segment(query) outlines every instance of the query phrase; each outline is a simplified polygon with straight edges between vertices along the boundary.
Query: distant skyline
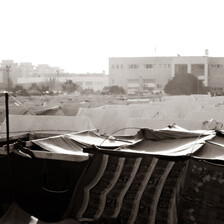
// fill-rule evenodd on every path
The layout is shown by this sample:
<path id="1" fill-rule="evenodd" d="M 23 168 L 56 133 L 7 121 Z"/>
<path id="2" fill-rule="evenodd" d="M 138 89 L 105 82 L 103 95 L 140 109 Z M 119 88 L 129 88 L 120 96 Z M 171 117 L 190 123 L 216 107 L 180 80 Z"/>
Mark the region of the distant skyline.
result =
<path id="1" fill-rule="evenodd" d="M 108 75 L 109 57 L 139 57 L 162 56 L 200 56 L 205 55 L 205 49 L 209 49 L 209 56 L 216 57 L 224 56 L 224 36 L 223 27 L 224 15 L 223 10 L 224 2 L 220 0 L 121 0 L 12 0 L 1 0 L 1 10 L 0 17 L 1 25 L 0 48 L 0 60 L 5 60 L 10 59 L 16 62 L 31 62 L 35 65 L 40 64 L 48 64 L 52 67 L 59 67 L 70 73 L 102 73 L 104 70 Z"/>

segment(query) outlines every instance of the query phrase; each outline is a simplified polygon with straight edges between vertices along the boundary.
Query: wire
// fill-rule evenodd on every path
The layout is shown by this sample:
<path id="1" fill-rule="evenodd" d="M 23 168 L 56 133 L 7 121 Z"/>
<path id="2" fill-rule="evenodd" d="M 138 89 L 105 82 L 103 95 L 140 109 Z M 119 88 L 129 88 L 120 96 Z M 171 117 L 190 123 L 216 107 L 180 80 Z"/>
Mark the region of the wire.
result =
<path id="1" fill-rule="evenodd" d="M 24 107 L 25 108 L 34 115 L 36 115 L 34 111 L 30 108 L 27 107 L 13 96 L 11 96 L 13 95 L 8 92 L 8 95 L 16 102 L 20 105 Z"/>
<path id="2" fill-rule="evenodd" d="M 138 129 L 139 130 L 143 128 L 141 127 L 142 128 L 138 127 L 125 127 L 127 128 L 122 128 L 115 131 L 108 136 L 103 140 L 99 146 L 100 146 L 108 139 L 114 134 L 122 130 L 131 129 Z"/>
<path id="3" fill-rule="evenodd" d="M 207 123 L 205 126 L 207 129 L 199 134 L 199 135 L 195 141 L 190 154 L 190 158 L 193 154 L 193 151 L 196 144 L 200 137 L 205 133 L 210 130 L 207 125 Z"/>
<path id="4" fill-rule="evenodd" d="M 131 129 L 137 129 L 139 130 L 143 128 L 141 127 L 142 128 L 138 127 L 128 127 L 126 128 L 122 128 L 115 131 L 108 136 L 103 140 L 99 146 L 103 146 L 101 145 L 114 134 L 122 130 Z M 207 129 L 199 134 L 199 135 L 195 141 L 191 151 L 190 156 L 190 158 L 193 153 L 194 148 L 197 142 L 203 134 L 207 132 L 208 130 L 209 132 L 209 129 L 206 124 L 206 127 Z"/>

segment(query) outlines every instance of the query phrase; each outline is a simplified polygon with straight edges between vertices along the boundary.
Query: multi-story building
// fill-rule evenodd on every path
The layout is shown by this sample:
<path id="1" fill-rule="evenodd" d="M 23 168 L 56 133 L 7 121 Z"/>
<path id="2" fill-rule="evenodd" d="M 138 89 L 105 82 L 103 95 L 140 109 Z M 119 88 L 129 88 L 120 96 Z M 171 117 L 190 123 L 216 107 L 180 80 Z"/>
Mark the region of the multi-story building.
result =
<path id="1" fill-rule="evenodd" d="M 60 85 L 60 82 L 62 84 L 66 82 L 66 80 L 71 80 L 82 87 L 82 89 L 90 89 L 94 91 L 102 91 L 105 86 L 108 86 L 108 83 L 109 77 L 103 73 L 94 73 L 80 74 L 60 73 L 61 70 L 56 70 L 57 72 L 49 74 L 45 73 L 41 75 L 34 72 L 34 75 L 29 77 L 24 76 L 18 78 L 18 84 L 20 84 L 26 87 L 32 83 L 40 83 L 45 85 L 49 78 L 56 78 L 56 82 Z"/>
<path id="2" fill-rule="evenodd" d="M 169 80 L 173 78 L 176 73 L 191 73 L 195 75 L 198 79 L 203 81 L 204 85 L 210 87 L 211 89 L 224 87 L 224 57 L 193 56 L 184 57 L 180 56 L 175 57 L 135 57 L 131 58 L 127 57 L 121 58 L 109 58 L 109 85 L 115 85 L 122 86 L 128 93 L 140 91 L 146 89 L 163 89 Z"/>
<path id="3" fill-rule="evenodd" d="M 208 73 L 208 85 L 212 90 L 217 91 L 224 91 L 224 57 L 211 57 L 209 58 Z"/>
<path id="4" fill-rule="evenodd" d="M 60 82 L 64 82 L 67 80 L 71 80 L 75 83 L 79 84 L 82 88 L 83 89 L 90 89 L 94 91 L 102 91 L 105 86 L 108 86 L 109 78 L 109 76 L 104 74 L 105 73 L 89 73 L 85 74 L 69 74 L 65 76 L 61 75 L 58 79 Z"/>
<path id="5" fill-rule="evenodd" d="M 1 88 L 6 89 L 8 89 L 15 85 L 17 82 L 17 81 L 19 74 L 19 70 L 18 65 L 16 62 L 15 64 L 13 60 L 2 60 L 2 62 L 0 68 L 0 83 Z"/>
<path id="6" fill-rule="evenodd" d="M 19 77 L 32 77 L 34 72 L 34 67 L 31 62 L 23 62 L 19 64 L 19 68 L 20 74 L 19 72 Z"/>
<path id="7" fill-rule="evenodd" d="M 51 67 L 47 64 L 40 64 L 38 65 L 37 65 L 34 72 L 34 76 L 55 76 L 65 71 L 63 71 L 63 70 L 58 67 Z"/>

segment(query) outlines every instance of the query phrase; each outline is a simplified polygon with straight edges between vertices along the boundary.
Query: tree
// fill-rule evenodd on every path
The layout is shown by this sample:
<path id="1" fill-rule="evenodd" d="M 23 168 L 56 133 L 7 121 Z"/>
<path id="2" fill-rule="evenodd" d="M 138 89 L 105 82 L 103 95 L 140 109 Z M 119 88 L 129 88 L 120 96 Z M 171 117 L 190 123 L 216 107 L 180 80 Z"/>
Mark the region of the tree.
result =
<path id="1" fill-rule="evenodd" d="M 183 73 L 185 74 L 178 73 L 180 74 L 175 74 L 174 78 L 167 83 L 164 89 L 165 93 L 172 95 L 181 95 L 186 94 L 184 95 L 197 94 L 204 94 L 208 92 L 207 88 L 206 88 L 201 80 L 200 80 L 194 75 L 190 73 Z"/>
<path id="2" fill-rule="evenodd" d="M 41 95 L 41 91 L 39 87 L 36 83 L 32 83 L 30 88 L 29 89 L 28 93 L 31 95 Z"/>
<path id="3" fill-rule="evenodd" d="M 63 92 L 64 91 L 69 93 L 77 91 L 80 87 L 78 84 L 74 83 L 73 84 L 73 80 L 67 79 L 66 78 L 66 82 L 63 84 L 62 85 Z"/>
<path id="4" fill-rule="evenodd" d="M 57 85 L 58 81 L 57 77 L 47 77 L 49 78 L 45 78 L 44 83 L 45 83 L 45 87 L 49 89 L 45 91 L 51 91 L 55 90 Z"/>
<path id="5" fill-rule="evenodd" d="M 13 93 L 17 95 L 24 96 L 28 96 L 29 95 L 27 89 L 23 89 L 25 88 L 21 85 L 16 85 L 13 89 Z"/>
<path id="6" fill-rule="evenodd" d="M 102 94 L 125 94 L 125 89 L 124 91 L 123 87 L 117 86 L 107 86 L 103 88 Z"/>

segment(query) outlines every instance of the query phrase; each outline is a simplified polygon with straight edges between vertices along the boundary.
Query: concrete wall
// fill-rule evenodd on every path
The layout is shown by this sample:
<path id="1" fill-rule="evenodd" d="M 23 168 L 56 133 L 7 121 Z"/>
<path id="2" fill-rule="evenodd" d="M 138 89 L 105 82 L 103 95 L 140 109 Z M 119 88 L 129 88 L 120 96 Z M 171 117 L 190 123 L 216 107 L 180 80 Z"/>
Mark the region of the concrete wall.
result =
<path id="1" fill-rule="evenodd" d="M 128 88 L 128 82 L 133 79 L 138 79 L 139 81 L 144 80 L 154 80 L 154 86 L 164 86 L 168 80 L 172 78 L 172 70 L 171 66 L 172 62 L 171 58 L 167 57 L 141 57 L 137 58 L 109 58 L 109 85 L 115 85 L 122 86 L 126 91 Z"/>
<path id="2" fill-rule="evenodd" d="M 210 58 L 209 57 L 208 77 L 208 85 L 211 89 L 215 89 L 218 88 L 224 90 L 224 58 L 214 57 Z"/>
<path id="3" fill-rule="evenodd" d="M 100 91 L 106 86 L 108 86 L 108 75 L 100 74 L 85 74 L 77 75 L 79 74 L 76 74 L 72 75 L 64 75 L 66 76 L 61 75 L 57 77 L 57 82 L 61 82 L 62 83 L 66 82 L 66 80 L 71 80 L 75 83 L 79 84 L 83 89 L 92 89 L 95 91 Z M 22 84 L 22 85 L 26 84 L 37 83 L 44 83 L 47 78 L 46 76 L 35 76 L 31 77 L 18 77 L 18 84 Z"/>
<path id="4" fill-rule="evenodd" d="M 140 82 L 146 80 L 150 80 L 147 85 L 155 89 L 159 89 L 164 88 L 168 81 L 174 77 L 175 73 L 179 72 L 183 72 L 192 73 L 202 80 L 207 87 L 208 83 L 208 57 L 204 56 L 184 57 L 179 56 L 177 57 L 149 57 L 117 58 L 109 58 L 109 85 L 116 85 L 121 86 L 127 91 L 131 88 L 141 88 Z"/>

